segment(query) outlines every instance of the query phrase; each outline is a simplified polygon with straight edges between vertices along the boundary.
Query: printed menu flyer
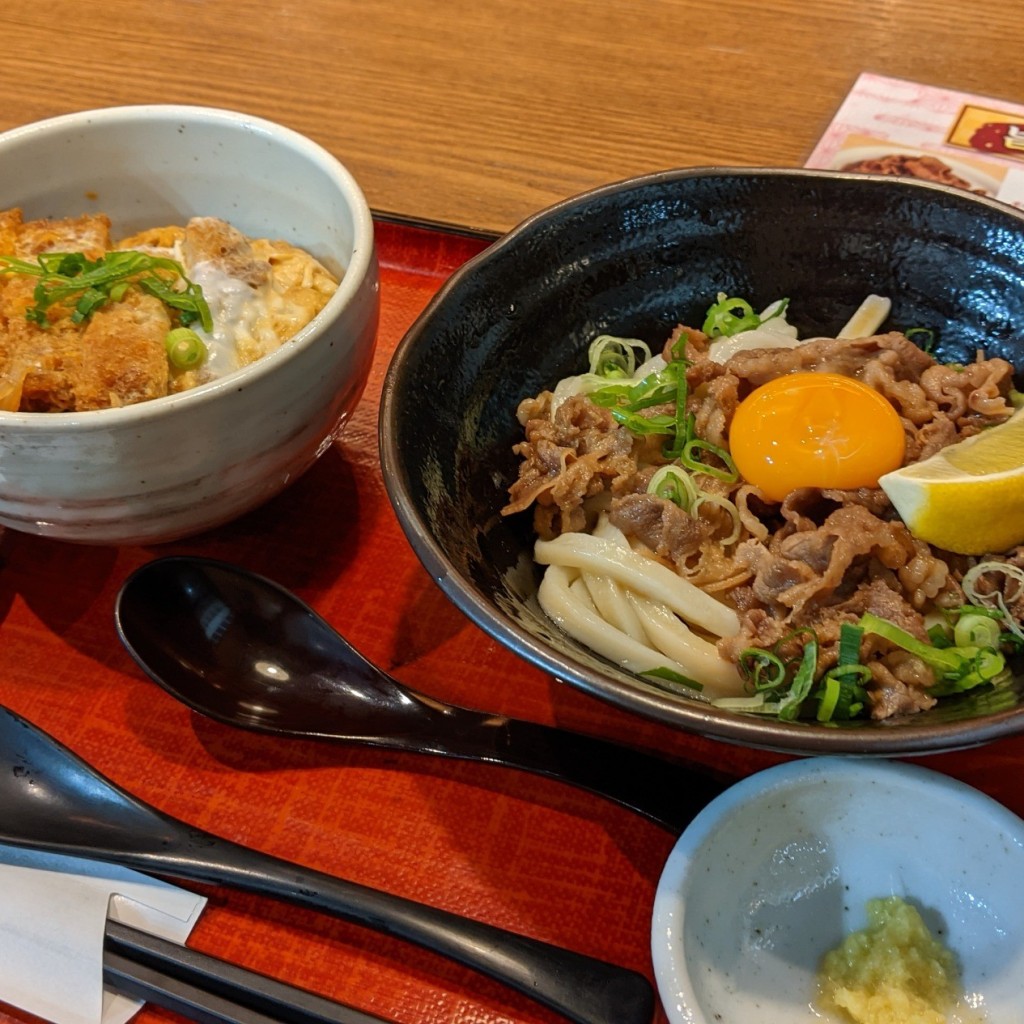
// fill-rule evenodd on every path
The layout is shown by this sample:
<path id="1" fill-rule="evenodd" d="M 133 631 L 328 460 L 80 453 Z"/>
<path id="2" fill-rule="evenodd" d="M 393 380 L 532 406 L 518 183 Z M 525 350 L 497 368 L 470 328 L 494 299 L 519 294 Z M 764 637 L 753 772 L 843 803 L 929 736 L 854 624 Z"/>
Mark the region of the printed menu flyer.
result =
<path id="1" fill-rule="evenodd" d="M 1019 104 L 867 73 L 861 74 L 807 161 L 807 167 L 915 177 L 961 187 L 1024 209 L 1024 100 Z"/>

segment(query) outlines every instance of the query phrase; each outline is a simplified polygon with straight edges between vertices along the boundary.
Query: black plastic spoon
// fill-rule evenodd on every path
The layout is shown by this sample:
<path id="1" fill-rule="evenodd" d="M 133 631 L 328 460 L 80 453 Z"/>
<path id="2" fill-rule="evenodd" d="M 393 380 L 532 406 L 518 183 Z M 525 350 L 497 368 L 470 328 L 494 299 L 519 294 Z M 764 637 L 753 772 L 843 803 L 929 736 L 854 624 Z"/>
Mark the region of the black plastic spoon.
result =
<path id="1" fill-rule="evenodd" d="M 625 746 L 560 729 L 449 705 L 411 690 L 369 662 L 315 612 L 286 589 L 247 570 L 210 559 L 174 556 L 145 563 L 126 580 L 117 598 L 115 615 L 118 632 L 131 655 L 153 680 L 193 710 L 220 722 L 259 732 L 333 740 L 489 762 L 542 774 L 608 797 L 678 834 L 726 785 L 702 769 L 661 759 Z"/>
<path id="2" fill-rule="evenodd" d="M 505 983 L 580 1024 L 648 1024 L 653 1015 L 654 995 L 648 980 L 639 973 L 422 904 L 388 894 L 284 861 L 202 831 L 167 815 L 122 790 L 44 732 L 6 708 L 0 707 L 0 843 L 74 855 L 177 878 L 229 885 L 335 915 L 425 947 Z"/>

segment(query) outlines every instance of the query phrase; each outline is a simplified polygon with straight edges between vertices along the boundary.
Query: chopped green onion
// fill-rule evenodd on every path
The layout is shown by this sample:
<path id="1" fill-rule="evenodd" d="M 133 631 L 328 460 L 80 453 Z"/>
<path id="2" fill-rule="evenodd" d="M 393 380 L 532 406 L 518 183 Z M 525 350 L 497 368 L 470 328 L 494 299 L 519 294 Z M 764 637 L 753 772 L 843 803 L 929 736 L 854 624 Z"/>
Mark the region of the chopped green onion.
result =
<path id="1" fill-rule="evenodd" d="M 805 643 L 799 665 L 790 687 L 780 700 L 778 712 L 778 717 L 783 720 L 793 720 L 798 716 L 801 706 L 810 693 L 815 680 L 817 665 L 818 643 L 816 635 L 812 633 L 810 639 Z"/>
<path id="2" fill-rule="evenodd" d="M 638 366 L 634 349 L 640 350 L 644 363 L 652 357 L 649 346 L 641 340 L 620 338 L 609 335 L 600 335 L 592 341 L 588 349 L 589 369 L 590 373 L 607 378 L 631 378 Z"/>
<path id="3" fill-rule="evenodd" d="M 608 408 L 621 408 L 634 411 L 673 401 L 677 392 L 678 385 L 679 363 L 670 363 L 662 370 L 652 372 L 638 381 L 610 384 L 597 390 L 591 394 L 591 399 L 598 404 Z"/>
<path id="4" fill-rule="evenodd" d="M 689 513 L 700 492 L 687 472 L 678 466 L 670 464 L 662 467 L 655 472 L 648 484 L 647 492 L 663 499 L 670 501 Z"/>
<path id="5" fill-rule="evenodd" d="M 1003 631 L 1000 636 L 1000 645 L 1006 652 L 1014 655 L 1018 655 L 1024 652 L 1024 640 L 1015 633 L 1008 631 Z"/>
<path id="6" fill-rule="evenodd" d="M 861 643 L 864 631 L 859 625 L 844 622 L 840 627 L 840 634 L 836 665 L 825 673 L 820 685 L 813 696 L 819 701 L 816 717 L 818 721 L 829 722 L 837 719 L 846 720 L 856 717 L 863 709 L 866 695 L 863 685 L 871 679 L 870 669 L 860 663 Z"/>
<path id="7" fill-rule="evenodd" d="M 968 646 L 998 648 L 1000 643 L 1001 627 L 997 620 L 988 615 L 982 614 L 963 614 L 955 624 L 953 639 L 955 646 L 962 647 Z"/>
<path id="8" fill-rule="evenodd" d="M 703 491 L 683 468 L 675 464 L 669 464 L 658 469 L 651 478 L 647 487 L 647 493 L 672 502 L 695 518 L 701 506 L 706 503 L 718 506 L 728 513 L 733 523 L 733 527 L 729 535 L 721 540 L 724 545 L 733 544 L 739 538 L 742 527 L 737 507 L 730 499 Z M 706 471 L 705 467 L 701 466 L 701 471 Z"/>
<path id="9" fill-rule="evenodd" d="M 663 449 L 664 456 L 671 460 L 678 459 L 686 469 L 707 474 L 730 483 L 738 480 L 738 473 L 728 450 L 695 436 L 695 416 L 687 413 L 688 386 L 685 373 L 690 364 L 684 360 L 672 360 L 662 369 L 648 374 L 639 380 L 618 381 L 591 391 L 589 397 L 595 404 L 608 409 L 615 420 L 637 436 L 664 435 L 669 438 Z M 599 350 L 591 347 L 591 368 L 616 339 L 606 338 L 605 347 Z M 673 412 L 642 415 L 644 410 L 669 404 L 673 405 Z M 723 468 L 703 461 L 698 455 L 703 452 L 708 453 L 721 462 Z"/>
<path id="10" fill-rule="evenodd" d="M 702 329 L 704 334 L 711 338 L 726 337 L 758 326 L 760 320 L 750 304 L 741 298 L 727 296 L 723 293 L 719 293 L 718 302 L 708 308 Z"/>
<path id="11" fill-rule="evenodd" d="M 690 690 L 695 690 L 699 691 L 703 690 L 703 684 L 689 677 L 683 675 L 671 669 L 666 666 L 662 666 L 641 672 L 640 675 L 651 677 L 683 687 Z"/>
<path id="12" fill-rule="evenodd" d="M 653 416 L 643 416 L 636 412 L 626 409 L 613 407 L 610 411 L 613 418 L 632 433 L 638 436 L 646 436 L 671 434 L 674 424 L 674 417 L 660 414 Z"/>
<path id="13" fill-rule="evenodd" d="M 863 709 L 866 694 L 862 684 L 867 683 L 871 677 L 870 671 L 865 665 L 851 665 L 836 666 L 827 672 L 816 695 L 819 705 L 816 715 L 818 721 L 850 720 L 858 716 Z"/>
<path id="14" fill-rule="evenodd" d="M 738 662 L 740 672 L 763 701 L 755 710 L 776 714 L 782 720 L 796 720 L 808 698 L 817 701 L 816 719 L 824 724 L 861 716 L 867 701 L 866 687 L 873 677 L 870 668 L 860 662 L 861 641 L 865 633 L 875 634 L 922 660 L 936 674 L 930 693 L 943 697 L 985 684 L 999 685 L 1008 675 L 1005 658 L 999 647 L 1006 640 L 999 623 L 990 613 L 971 614 L 971 608 L 964 608 L 952 643 L 938 625 L 945 647 L 922 641 L 897 625 L 871 613 L 864 613 L 858 622 L 841 624 L 836 665 L 823 674 L 815 687 L 819 642 L 812 629 L 799 629 L 776 642 L 771 651 L 752 647 L 741 652 Z M 785 662 L 781 653 L 796 639 L 804 641 L 799 657 Z"/>
<path id="15" fill-rule="evenodd" d="M 756 691 L 775 690 L 785 684 L 787 676 L 786 666 L 775 652 L 759 648 L 747 648 L 742 651 L 738 660 L 738 665 L 741 675 L 751 683 Z"/>
<path id="16" fill-rule="evenodd" d="M 206 357 L 207 351 L 205 344 L 195 331 L 186 327 L 172 329 L 166 336 L 165 345 L 169 362 L 177 370 L 189 370 L 197 368 L 202 364 Z"/>
<path id="17" fill-rule="evenodd" d="M 927 353 L 933 352 L 936 344 L 936 332 L 930 328 L 918 327 L 913 327 L 904 332 L 904 336 L 915 344 L 923 351 Z"/>
<path id="18" fill-rule="evenodd" d="M 696 437 L 690 437 L 686 442 L 681 453 L 678 457 L 682 465 L 695 472 L 701 472 L 728 483 L 735 483 L 739 477 L 738 471 L 732 458 L 728 451 L 721 447 L 712 443 Z M 724 470 L 699 460 L 694 453 L 705 450 L 724 463 Z"/>
<path id="19" fill-rule="evenodd" d="M 1024 594 L 1024 569 L 1010 563 L 991 560 L 978 563 L 965 574 L 962 581 L 963 591 L 972 605 L 978 606 L 975 611 L 985 608 L 996 610 L 1002 615 L 1006 629 L 1024 643 L 1024 629 L 1014 616 L 1007 605 L 1002 589 L 996 588 L 990 593 L 982 593 L 976 587 L 982 576 L 992 573 L 1004 576 L 1004 589 L 1015 583 L 1015 597 Z"/>
<path id="20" fill-rule="evenodd" d="M 775 714 L 777 709 L 777 702 L 767 701 L 764 695 L 760 693 L 752 696 L 716 698 L 711 702 L 714 706 L 727 709 L 755 713 Z"/>
<path id="21" fill-rule="evenodd" d="M 948 628 L 939 623 L 936 623 L 927 629 L 927 634 L 932 645 L 941 649 L 953 646 L 953 641 Z"/>
<path id="22" fill-rule="evenodd" d="M 93 312 L 108 301 L 107 293 L 91 286 L 81 296 L 76 304 L 71 319 L 73 323 L 80 323 L 87 319 Z"/>
<path id="23" fill-rule="evenodd" d="M 609 410 L 616 421 L 638 436 L 658 434 L 672 435 L 676 427 L 677 413 L 648 416 L 639 415 L 642 410 L 669 403 L 677 403 L 681 379 L 685 388 L 685 363 L 671 362 L 663 369 L 649 374 L 637 382 L 611 384 L 592 392 L 589 397 L 596 404 Z"/>
<path id="24" fill-rule="evenodd" d="M 780 300 L 774 304 L 771 312 L 763 318 L 753 310 L 752 306 L 746 300 L 736 297 L 727 297 L 725 293 L 721 292 L 717 295 L 718 301 L 708 309 L 702 329 L 703 333 L 710 338 L 728 337 L 742 332 L 760 327 L 775 317 L 782 316 L 789 303 L 789 298 Z"/>
<path id="25" fill-rule="evenodd" d="M 842 623 L 840 627 L 840 635 L 837 659 L 837 665 L 842 667 L 860 665 L 860 649 L 864 630 L 860 627 L 851 623 Z"/>
<path id="26" fill-rule="evenodd" d="M 863 711 L 866 694 L 864 686 L 871 678 L 870 669 L 859 663 L 860 627 L 847 623 L 840 631 L 841 658 L 855 660 L 836 665 L 823 675 L 819 685 L 815 686 L 820 642 L 815 632 L 807 628 L 798 629 L 776 642 L 770 652 L 761 648 L 749 648 L 740 653 L 739 671 L 755 688 L 755 695 L 763 698 L 764 706 L 744 708 L 774 714 L 784 721 L 792 721 L 799 717 L 808 699 L 818 701 L 816 717 L 823 722 L 854 718 Z M 795 640 L 802 642 L 801 654 L 784 664 L 780 652 Z"/>
<path id="27" fill-rule="evenodd" d="M 817 721 L 826 722 L 831 721 L 837 708 L 842 691 L 842 684 L 839 677 L 826 675 L 819 699 L 819 707 L 816 715 Z"/>
<path id="28" fill-rule="evenodd" d="M 689 340 L 689 336 L 686 331 L 682 331 L 673 344 L 671 350 L 671 356 L 673 361 L 685 361 L 686 346 Z"/>
<path id="29" fill-rule="evenodd" d="M 954 610 L 955 614 L 960 616 L 969 614 L 986 616 L 995 620 L 1000 621 L 1004 618 L 1004 613 L 997 608 L 972 604 L 966 604 Z"/>
<path id="30" fill-rule="evenodd" d="M 688 383 L 683 372 L 679 377 L 679 381 L 676 393 L 674 397 L 675 405 L 675 412 L 673 426 L 673 439 L 663 447 L 663 454 L 668 458 L 680 458 L 688 442 L 694 436 L 695 422 L 695 415 L 687 413 Z M 684 369 L 687 364 L 682 364 Z M 677 363 L 669 365 L 680 365 Z"/>
<path id="31" fill-rule="evenodd" d="M 898 626 L 871 613 L 863 613 L 859 625 L 867 632 L 877 635 L 919 658 L 936 672 L 936 683 L 931 689 L 932 694 L 941 695 L 966 690 L 991 681 L 1002 672 L 1005 666 L 1005 658 L 999 650 L 973 645 L 938 648 L 918 639 Z"/>
<path id="32" fill-rule="evenodd" d="M 175 260 L 133 250 L 119 250 L 106 253 L 97 260 L 89 260 L 81 253 L 42 253 L 34 261 L 0 255 L 0 274 L 18 274 L 39 278 L 33 292 L 35 305 L 26 309 L 26 318 L 42 327 L 48 326 L 47 310 L 57 304 L 71 304 L 74 308 L 70 319 L 80 324 L 109 301 L 121 301 L 128 286 L 133 282 L 178 312 L 182 325 L 199 322 L 207 332 L 212 331 L 212 317 L 200 286 L 188 279 L 182 266 Z"/>

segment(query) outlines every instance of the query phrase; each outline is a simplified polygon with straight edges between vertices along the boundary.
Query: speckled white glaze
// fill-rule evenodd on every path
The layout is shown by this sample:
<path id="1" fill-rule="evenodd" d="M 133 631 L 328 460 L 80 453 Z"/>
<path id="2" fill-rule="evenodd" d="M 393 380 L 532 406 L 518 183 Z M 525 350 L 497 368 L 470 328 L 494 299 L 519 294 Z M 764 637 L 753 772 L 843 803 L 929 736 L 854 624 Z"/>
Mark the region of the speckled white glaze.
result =
<path id="1" fill-rule="evenodd" d="M 865 904 L 870 898 L 898 895 L 916 906 L 933 932 L 938 933 L 959 958 L 968 1004 L 984 1010 L 983 1017 L 960 1018 L 1002 1024 L 1024 1018 L 1024 821 L 971 787 L 927 769 L 901 763 L 816 757 L 781 765 L 743 780 L 709 805 L 685 831 L 668 859 L 655 898 L 651 949 L 660 996 L 671 1024 L 806 1024 L 824 1017 L 813 1005 L 819 959 L 848 933 L 866 925 Z"/>
<path id="2" fill-rule="evenodd" d="M 269 499 L 308 468 L 331 444 L 362 392 L 371 361 L 379 309 L 379 284 L 370 210 L 354 178 L 331 154 L 295 131 L 241 113 L 202 107 L 151 105 L 87 111 L 35 123 L 0 134 L 0 207 L 21 206 L 28 217 L 64 216 L 99 210 L 112 216 L 115 236 L 200 215 L 221 216 L 251 236 L 279 237 L 307 249 L 334 271 L 345 270 L 341 286 L 318 317 L 275 353 L 243 369 L 191 391 L 129 407 L 76 414 L 25 414 L 0 412 L 0 525 L 56 538 L 100 544 L 152 543 L 188 535 L 227 521 Z"/>

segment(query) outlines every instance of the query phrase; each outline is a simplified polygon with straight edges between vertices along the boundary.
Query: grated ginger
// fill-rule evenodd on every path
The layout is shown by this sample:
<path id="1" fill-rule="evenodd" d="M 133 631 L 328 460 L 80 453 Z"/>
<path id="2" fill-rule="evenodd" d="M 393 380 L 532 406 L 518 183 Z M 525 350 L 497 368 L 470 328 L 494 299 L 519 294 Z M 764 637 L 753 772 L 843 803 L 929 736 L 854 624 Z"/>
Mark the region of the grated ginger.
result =
<path id="1" fill-rule="evenodd" d="M 932 935 L 916 909 L 897 896 L 868 901 L 867 906 L 868 924 L 866 928 L 848 935 L 840 945 L 826 954 L 819 970 L 820 1004 L 823 1009 L 837 1013 L 841 1019 L 859 1024 L 948 1024 L 952 1013 L 962 1007 L 959 971 L 955 955 Z"/>

